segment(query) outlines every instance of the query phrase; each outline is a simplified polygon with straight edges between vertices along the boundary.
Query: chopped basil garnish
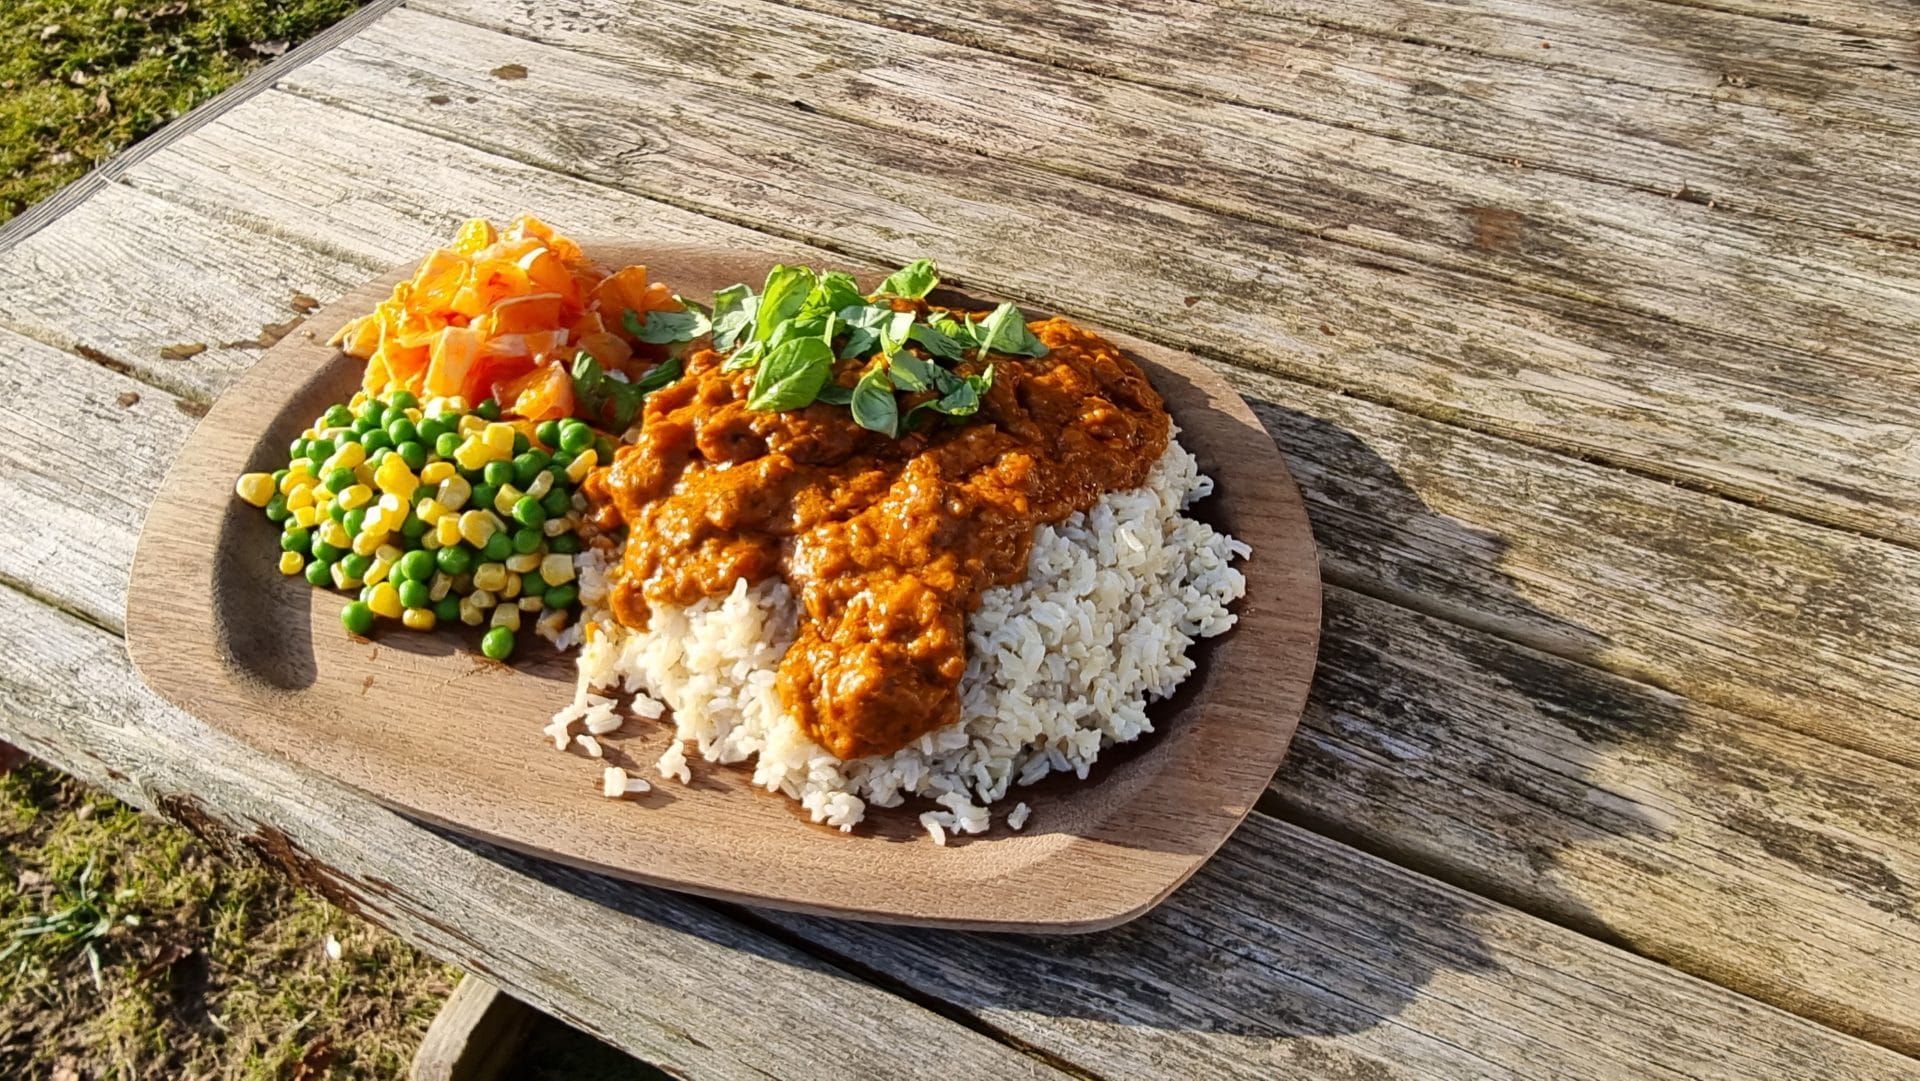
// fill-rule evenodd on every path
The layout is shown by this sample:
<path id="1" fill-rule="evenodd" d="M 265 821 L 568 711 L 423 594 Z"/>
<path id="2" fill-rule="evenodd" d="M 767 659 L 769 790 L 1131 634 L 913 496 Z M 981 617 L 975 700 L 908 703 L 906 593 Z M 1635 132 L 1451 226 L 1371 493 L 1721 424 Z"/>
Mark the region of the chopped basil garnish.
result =
<path id="1" fill-rule="evenodd" d="M 850 408 L 855 422 L 864 428 L 892 437 L 898 435 L 899 412 L 892 385 L 886 373 L 878 366 L 867 372 L 854 387 L 850 401 Z"/>
<path id="2" fill-rule="evenodd" d="M 648 393 L 670 384 L 681 377 L 682 367 L 679 358 L 670 359 L 655 366 L 634 382 L 628 383 L 605 372 L 592 355 L 583 351 L 578 353 L 570 372 L 576 397 L 586 407 L 589 414 L 609 430 L 618 433 L 631 426 Z"/>
<path id="3" fill-rule="evenodd" d="M 939 280 L 935 264 L 930 260 L 920 258 L 895 272 L 884 280 L 878 290 L 879 294 L 917 300 L 922 299 L 937 286 Z"/>
<path id="4" fill-rule="evenodd" d="M 624 325 L 640 342 L 651 344 L 665 344 L 691 341 L 707 333 L 711 325 L 706 311 L 692 302 L 681 300 L 684 309 L 677 311 L 649 311 L 644 322 L 637 317 L 637 313 L 630 309 L 624 313 Z"/>
<path id="5" fill-rule="evenodd" d="M 813 402 L 832 374 L 833 352 L 819 337 L 789 338 L 769 351 L 758 367 L 747 405 L 752 409 L 767 411 L 782 411 L 801 408 Z"/>

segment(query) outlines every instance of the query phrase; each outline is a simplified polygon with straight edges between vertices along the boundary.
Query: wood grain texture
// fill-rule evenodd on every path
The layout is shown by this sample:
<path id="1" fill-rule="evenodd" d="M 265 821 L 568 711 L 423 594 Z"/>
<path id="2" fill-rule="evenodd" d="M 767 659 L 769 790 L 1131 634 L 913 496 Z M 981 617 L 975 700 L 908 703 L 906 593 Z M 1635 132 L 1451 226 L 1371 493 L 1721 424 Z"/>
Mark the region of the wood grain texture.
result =
<path id="1" fill-rule="evenodd" d="M 1182 1076 L 1274 1077 L 1643 1079 L 1647 1077 L 1865 1079 L 1912 1077 L 1913 1062 L 1370 858 L 1324 838 L 1256 814 L 1217 860 L 1150 916 L 1109 933 L 1063 939 L 909 931 L 767 913 L 750 917 L 785 937 L 793 935 L 1080 1072 L 1115 1078 Z M 133 679 L 116 638 L 0 589 L 0 735 L 125 798 L 163 810 L 214 840 L 254 851 L 335 901 L 668 1071 L 703 1077 L 1055 1077 L 1042 1063 L 867 985 L 767 934 L 738 926 L 694 901 L 452 841 L 207 729 L 157 700 Z"/>
<path id="2" fill-rule="evenodd" d="M 1258 367 L 1624 465 L 1909 539 L 1920 538 L 1920 413 L 1919 376 L 1837 356 L 1808 356 L 1334 243 L 1126 191 L 1064 183 L 1058 173 L 836 118 L 821 97 L 793 107 L 460 24 L 399 12 L 288 81 L 289 88 L 441 135 L 787 236 L 832 235 L 847 252 L 881 260 L 931 254 L 969 285 L 997 290 Z M 554 74 L 502 83 L 485 72 L 509 61 Z M 456 42 L 472 67 L 449 67 L 430 43 Z M 436 93 L 450 104 L 422 107 Z"/>
<path id="3" fill-rule="evenodd" d="M 809 953 L 685 897 L 641 888 L 444 836 L 311 774 L 239 744 L 169 706 L 138 683 L 119 638 L 0 587 L 0 737 L 117 796 L 186 826 L 234 858 L 259 857 L 301 886 L 516 994 L 518 998 L 678 1075 L 763 1081 L 767 1076 L 830 1079 L 866 1077 L 1059 1079 L 1067 1074 L 824 963 Z M 1858 1058 L 1865 1052 L 1835 1043 L 1840 1053 Z"/>
<path id="4" fill-rule="evenodd" d="M 547 858 L 655 885 L 820 913 L 936 925 L 1065 932 L 1098 930 L 1140 915 L 1195 871 L 1251 809 L 1281 760 L 1306 696 L 1319 628 L 1319 573 L 1308 523 L 1278 453 L 1253 414 L 1214 372 L 1188 357 L 1119 336 L 1111 337 L 1146 369 L 1217 491 L 1197 512 L 1254 549 L 1234 631 L 1195 649 L 1201 667 L 1160 715 L 1148 749 L 1101 770 L 1097 783 L 1023 792 L 1033 811 L 1029 827 L 931 845 L 914 819 L 924 806 L 879 811 L 853 835 L 807 825 L 787 801 L 758 791 L 740 771 L 701 768 L 699 783 L 620 802 L 598 797 L 599 761 L 542 751 L 539 727 L 574 695 L 570 657 L 503 666 L 478 659 L 465 627 L 352 639 L 337 627 L 340 596 L 280 575 L 270 560 L 274 527 L 232 495 L 233 478 L 284 461 L 284 446 L 310 419 L 357 388 L 362 365 L 324 344 L 341 323 L 364 312 L 413 272 L 410 263 L 315 313 L 303 331 L 273 348 L 218 401 L 176 460 L 151 511 L 134 561 L 126 613 L 129 651 L 150 686 L 213 726 L 430 821 Z M 605 242 L 585 249 L 606 267 L 640 264 L 696 300 L 737 281 L 757 281 L 791 255 Z M 670 743 L 672 730 L 633 721 L 606 741 L 610 761 L 644 774 Z M 502 750 L 502 754 L 448 756 L 449 744 Z M 394 723 L 399 702 L 410 722 Z"/>
<path id="5" fill-rule="evenodd" d="M 436 1014 L 410 1064 L 408 1081 L 498 1081 L 512 1067 L 526 1038 L 539 1017 L 537 1012 L 480 978 L 468 974 L 463 976 Z"/>

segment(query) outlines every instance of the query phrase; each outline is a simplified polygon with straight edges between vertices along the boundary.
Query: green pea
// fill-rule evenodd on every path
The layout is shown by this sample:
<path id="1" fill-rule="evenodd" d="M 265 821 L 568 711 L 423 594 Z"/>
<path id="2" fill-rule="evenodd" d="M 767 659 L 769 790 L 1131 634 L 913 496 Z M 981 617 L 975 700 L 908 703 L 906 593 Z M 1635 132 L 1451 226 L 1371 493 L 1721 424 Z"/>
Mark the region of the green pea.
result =
<path id="1" fill-rule="evenodd" d="M 291 518 L 291 513 L 286 506 L 285 497 L 277 491 L 269 500 L 264 509 L 267 519 L 277 524 L 282 523 Z"/>
<path id="2" fill-rule="evenodd" d="M 482 473 L 485 483 L 496 488 L 502 485 L 510 483 L 515 479 L 515 467 L 509 462 L 496 460 L 486 463 Z"/>
<path id="3" fill-rule="evenodd" d="M 481 651 L 486 657 L 497 660 L 505 660 L 512 654 L 515 644 L 513 632 L 505 627 L 492 627 L 481 638 Z"/>
<path id="4" fill-rule="evenodd" d="M 402 415 L 389 418 L 385 430 L 394 445 L 418 439 L 418 431 L 413 421 Z"/>
<path id="5" fill-rule="evenodd" d="M 541 502 L 547 517 L 558 517 L 567 513 L 571 508 L 571 493 L 556 484 L 546 495 Z"/>
<path id="6" fill-rule="evenodd" d="M 341 549 L 323 540 L 316 536 L 313 540 L 311 549 L 313 558 L 319 561 L 332 562 L 337 560 L 347 553 Z"/>
<path id="7" fill-rule="evenodd" d="M 370 602 L 375 588 L 374 584 L 366 584 L 361 586 L 357 595 L 360 602 Z"/>
<path id="8" fill-rule="evenodd" d="M 276 487 L 289 475 L 290 471 L 287 467 L 273 470 L 270 475 Z"/>
<path id="9" fill-rule="evenodd" d="M 577 587 L 568 583 L 549 587 L 543 595 L 544 602 L 548 608 L 566 608 L 572 605 L 577 598 L 578 592 Z"/>
<path id="10" fill-rule="evenodd" d="M 429 456 L 427 448 L 420 442 L 413 440 L 408 440 L 397 444 L 396 451 L 406 463 L 410 469 L 417 473 L 427 464 Z"/>
<path id="11" fill-rule="evenodd" d="M 332 562 L 315 558 L 306 565 L 304 572 L 306 580 L 314 586 L 325 587 L 332 584 Z"/>
<path id="12" fill-rule="evenodd" d="M 539 528 L 522 527 L 514 532 L 512 540 L 513 551 L 517 554 L 531 554 L 538 551 L 545 537 Z"/>
<path id="13" fill-rule="evenodd" d="M 423 416 L 416 426 L 418 440 L 425 445 L 431 447 L 440 435 L 451 430 L 451 426 L 440 418 L 431 416 Z"/>
<path id="14" fill-rule="evenodd" d="M 393 449 L 386 447 L 371 450 L 367 459 L 369 467 L 377 469 L 382 461 L 393 453 Z"/>
<path id="15" fill-rule="evenodd" d="M 327 473 L 324 483 L 328 490 L 337 494 L 356 483 L 356 476 L 354 470 L 344 467 L 337 467 Z"/>
<path id="16" fill-rule="evenodd" d="M 560 554 L 575 554 L 580 551 L 581 545 L 579 537 L 571 532 L 566 532 L 549 539 L 549 547 L 552 552 Z"/>
<path id="17" fill-rule="evenodd" d="M 505 531 L 497 531 L 490 535 L 483 549 L 484 558 L 489 562 L 502 562 L 513 554 L 513 548 L 511 539 Z"/>
<path id="18" fill-rule="evenodd" d="M 329 430 L 334 433 L 332 437 L 338 445 L 343 446 L 349 443 L 358 443 L 363 433 L 352 426 L 344 428 Z"/>
<path id="19" fill-rule="evenodd" d="M 435 439 L 434 448 L 436 454 L 445 459 L 451 459 L 461 444 L 461 440 L 456 431 L 446 431 L 439 434 Z"/>
<path id="20" fill-rule="evenodd" d="M 396 581 L 402 580 L 425 581 L 431 577 L 436 567 L 434 553 L 421 549 L 416 549 L 404 553 L 393 567 L 391 575 Z"/>
<path id="21" fill-rule="evenodd" d="M 530 486 L 538 475 L 548 464 L 550 457 L 542 451 L 535 449 L 530 449 L 517 455 L 512 461 L 513 479 L 516 484 L 523 488 Z"/>
<path id="22" fill-rule="evenodd" d="M 535 438 L 547 448 L 554 448 L 559 445 L 560 435 L 560 423 L 556 420 L 546 420 L 538 423 L 535 428 Z"/>
<path id="23" fill-rule="evenodd" d="M 594 434 L 588 426 L 577 421 L 568 420 L 561 424 L 559 447 L 575 455 L 593 444 Z"/>
<path id="24" fill-rule="evenodd" d="M 501 407 L 499 402 L 491 396 L 480 401 L 473 412 L 489 422 L 499 420 L 501 415 Z"/>
<path id="25" fill-rule="evenodd" d="M 366 432 L 362 439 L 362 444 L 370 454 L 394 446 L 394 442 L 385 429 L 375 428 Z"/>
<path id="26" fill-rule="evenodd" d="M 356 440 L 367 433 L 379 428 L 379 422 L 375 417 L 364 414 L 355 420 L 348 430 L 353 433 Z"/>
<path id="27" fill-rule="evenodd" d="M 543 597 L 549 588 L 547 584 L 537 571 L 524 573 L 521 577 L 521 596 L 526 597 Z"/>
<path id="28" fill-rule="evenodd" d="M 306 455 L 308 446 L 310 441 L 301 437 L 297 437 L 289 443 L 289 458 L 298 458 Z"/>
<path id="29" fill-rule="evenodd" d="M 344 524 L 347 512 L 347 509 L 337 501 L 329 505 L 327 513 L 329 518 L 334 521 Z"/>
<path id="30" fill-rule="evenodd" d="M 528 451 L 532 444 L 524 432 L 516 428 L 513 440 L 513 454 L 517 455 Z"/>
<path id="31" fill-rule="evenodd" d="M 371 558 L 355 553 L 350 552 L 341 558 L 340 563 L 344 574 L 353 579 L 363 579 L 370 568 L 372 563 Z"/>
<path id="32" fill-rule="evenodd" d="M 616 447 L 614 442 L 609 436 L 601 435 L 595 439 L 594 447 L 598 464 L 603 465 L 610 464 L 613 460 Z"/>
<path id="33" fill-rule="evenodd" d="M 556 471 L 556 480 L 564 480 L 564 471 L 566 466 L 570 465 L 576 456 L 575 452 L 569 451 L 563 448 L 553 450 L 550 461 L 550 469 Z"/>
<path id="34" fill-rule="evenodd" d="M 280 546 L 283 551 L 299 553 L 303 556 L 309 554 L 312 538 L 311 531 L 307 528 L 294 525 L 284 531 L 280 539 Z"/>
<path id="35" fill-rule="evenodd" d="M 444 547 L 438 550 L 435 556 L 439 569 L 451 576 L 456 576 L 470 572 L 473 566 L 473 549 L 463 544 Z"/>
<path id="36" fill-rule="evenodd" d="M 425 535 L 429 528 L 426 522 L 410 511 L 404 520 L 399 531 L 406 540 L 416 542 Z"/>
<path id="37" fill-rule="evenodd" d="M 522 496 L 512 506 L 512 517 L 523 526 L 536 529 L 541 527 L 545 522 L 547 515 L 540 502 L 530 496 Z"/>
<path id="38" fill-rule="evenodd" d="M 341 613 L 341 620 L 348 632 L 357 636 L 365 636 L 370 633 L 374 626 L 375 616 L 369 605 L 362 601 L 356 601 L 346 604 Z"/>
<path id="39" fill-rule="evenodd" d="M 344 403 L 336 403 L 326 409 L 316 423 L 315 428 L 340 427 L 349 425 L 353 418 L 351 410 Z"/>
<path id="40" fill-rule="evenodd" d="M 356 420 L 363 421 L 369 421 L 374 426 L 382 426 L 386 419 L 386 409 L 378 400 L 371 400 L 362 406 Z"/>
<path id="41" fill-rule="evenodd" d="M 401 581 L 396 587 L 400 602 L 404 608 L 425 608 L 431 604 L 428 585 L 424 582 L 410 579 Z"/>
<path id="42" fill-rule="evenodd" d="M 419 404 L 416 396 L 410 392 L 403 389 L 392 392 L 387 399 L 391 409 L 402 410 L 416 408 Z"/>
<path id="43" fill-rule="evenodd" d="M 483 481 L 472 484 L 472 489 L 467 506 L 478 509 L 492 509 L 499 490 L 494 486 Z"/>
<path id="44" fill-rule="evenodd" d="M 366 514 L 365 507 L 347 510 L 342 520 L 342 524 L 351 536 L 358 536 L 363 528 Z"/>
<path id="45" fill-rule="evenodd" d="M 460 615 L 459 599 L 450 593 L 432 606 L 438 622 L 445 623 L 451 623 L 457 621 Z"/>
<path id="46" fill-rule="evenodd" d="M 333 441 L 325 437 L 318 437 L 307 441 L 305 451 L 302 456 L 307 458 L 316 468 L 335 453 L 337 448 Z"/>

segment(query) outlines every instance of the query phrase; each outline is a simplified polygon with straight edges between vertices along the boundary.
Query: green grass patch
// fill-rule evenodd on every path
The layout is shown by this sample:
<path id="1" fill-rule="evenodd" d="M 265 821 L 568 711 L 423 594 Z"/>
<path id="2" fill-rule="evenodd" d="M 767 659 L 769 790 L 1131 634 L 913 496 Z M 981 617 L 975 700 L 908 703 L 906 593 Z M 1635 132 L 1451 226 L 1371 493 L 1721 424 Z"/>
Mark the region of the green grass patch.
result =
<path id="1" fill-rule="evenodd" d="M 413 1051 L 459 973 L 287 883 L 253 860 L 223 860 L 185 831 L 31 763 L 0 779 L 0 948 L 11 951 L 0 963 L 0 1077 L 43 1077 L 64 1066 L 87 1078 L 177 1077 L 280 1078 L 292 1075 L 383 1078 L 403 1076 Z M 339 943 L 339 960 L 329 955 L 328 937 Z"/>
<path id="2" fill-rule="evenodd" d="M 360 0 L 8 0 L 0 5 L 0 222 L 12 217 L 120 149 L 229 86 L 248 71 L 351 12 Z"/>

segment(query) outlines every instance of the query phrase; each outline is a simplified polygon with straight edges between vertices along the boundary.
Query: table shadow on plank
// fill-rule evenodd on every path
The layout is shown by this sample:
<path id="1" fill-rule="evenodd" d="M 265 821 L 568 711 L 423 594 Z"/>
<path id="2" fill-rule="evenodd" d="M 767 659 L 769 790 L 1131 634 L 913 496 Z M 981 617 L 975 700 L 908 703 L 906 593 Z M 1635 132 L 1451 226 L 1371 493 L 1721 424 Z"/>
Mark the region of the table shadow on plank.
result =
<path id="1" fill-rule="evenodd" d="M 741 910 L 744 917 L 826 958 L 818 970 L 841 978 L 875 980 L 920 1000 L 968 1010 L 1015 1011 L 1147 1029 L 1219 1034 L 1264 1041 L 1351 1034 L 1382 1025 L 1403 1011 L 1438 972 L 1488 972 L 1510 964 L 1475 928 L 1500 907 L 1383 863 L 1369 855 L 1256 813 L 1203 869 L 1148 915 L 1106 932 L 1065 937 L 947 931 L 852 922 L 783 912 Z M 1334 758 L 1346 717 L 1365 717 L 1376 742 L 1391 744 L 1395 730 L 1430 739 L 1435 730 L 1471 740 L 1476 724 L 1494 731 L 1500 722 L 1461 715 L 1467 702 L 1522 694 L 1584 738 L 1603 741 L 1656 738 L 1662 726 L 1678 721 L 1671 707 L 1580 677 L 1584 670 L 1474 631 L 1448 636 L 1473 641 L 1457 669 L 1483 685 L 1421 689 L 1421 653 L 1330 606 L 1327 642 L 1300 740 L 1311 744 L 1301 765 L 1282 767 L 1280 779 L 1312 777 L 1308 788 L 1340 787 L 1365 793 L 1370 777 Z M 1300 478 L 1323 552 L 1395 551 L 1394 529 L 1456 530 L 1454 550 L 1483 553 L 1481 560 L 1414 570 L 1455 583 L 1452 589 L 1524 604 L 1500 568 L 1500 539 L 1429 510 L 1392 467 L 1358 437 L 1324 420 L 1270 401 L 1248 399 Z M 638 919 L 658 919 L 657 891 L 515 854 L 438 829 L 453 842 L 484 853 L 528 876 Z M 1655 826 L 1627 811 L 1589 818 L 1594 833 L 1653 833 Z M 1286 806 L 1286 817 L 1364 849 L 1382 847 Z M 1564 753 L 1557 764 L 1575 789 L 1592 786 L 1579 753 Z M 1585 628 L 1559 621 L 1559 639 L 1596 650 L 1604 641 Z M 1435 801 L 1467 799 L 1453 776 L 1432 776 Z M 1380 511 L 1359 521 L 1336 510 L 1364 489 L 1364 504 Z M 1479 759 L 1500 750 L 1479 745 L 1462 758 Z M 1482 811 L 1461 805 L 1460 819 L 1475 819 Z M 1349 535 L 1355 528 L 1376 531 L 1363 541 Z M 1353 750 L 1392 754 L 1390 745 Z"/>

